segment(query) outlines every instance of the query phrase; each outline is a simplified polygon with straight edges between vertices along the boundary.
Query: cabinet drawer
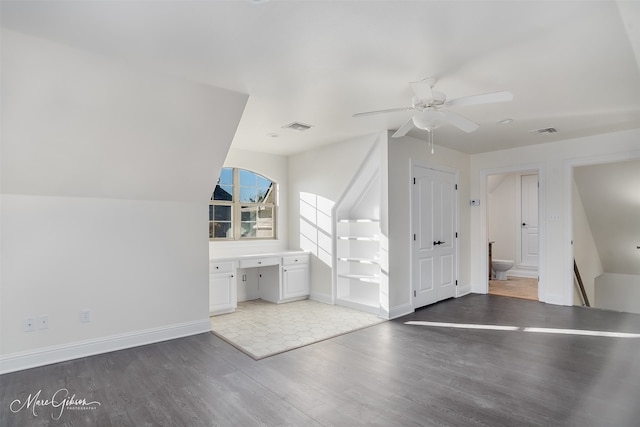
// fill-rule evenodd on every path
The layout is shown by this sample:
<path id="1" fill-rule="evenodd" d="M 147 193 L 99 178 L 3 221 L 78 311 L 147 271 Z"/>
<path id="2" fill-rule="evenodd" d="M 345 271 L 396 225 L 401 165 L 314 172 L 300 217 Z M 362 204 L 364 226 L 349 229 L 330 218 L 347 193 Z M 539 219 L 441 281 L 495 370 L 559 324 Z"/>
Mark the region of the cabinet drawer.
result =
<path id="1" fill-rule="evenodd" d="M 223 273 L 232 272 L 234 269 L 234 263 L 232 262 L 210 262 L 209 267 L 209 272 L 213 274 L 218 273 Z"/>
<path id="2" fill-rule="evenodd" d="M 306 254 L 301 254 L 303 255 L 298 255 L 286 256 L 282 258 L 282 265 L 285 266 L 295 265 L 302 264 L 308 264 L 309 260 L 309 256 Z"/>
<path id="3" fill-rule="evenodd" d="M 239 268 L 249 268 L 266 266 L 279 265 L 279 258 L 275 257 L 270 257 L 266 258 L 244 259 L 239 261 Z"/>

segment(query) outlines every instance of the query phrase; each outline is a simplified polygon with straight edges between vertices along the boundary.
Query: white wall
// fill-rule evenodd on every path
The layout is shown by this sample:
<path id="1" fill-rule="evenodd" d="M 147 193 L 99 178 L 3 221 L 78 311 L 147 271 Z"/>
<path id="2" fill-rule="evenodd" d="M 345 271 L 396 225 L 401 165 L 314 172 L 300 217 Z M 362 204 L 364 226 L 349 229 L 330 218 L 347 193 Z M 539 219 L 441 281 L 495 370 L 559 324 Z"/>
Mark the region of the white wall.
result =
<path id="1" fill-rule="evenodd" d="M 624 312 L 635 313 L 640 314 L 640 276 L 636 275 L 609 273 L 605 273 L 595 278 L 595 298 L 598 308 L 607 309 Z"/>
<path id="2" fill-rule="evenodd" d="M 436 168 L 444 166 L 458 171 L 459 238 L 458 242 L 459 254 L 459 291 L 465 292 L 470 289 L 470 265 L 469 250 L 472 238 L 469 227 L 470 200 L 469 185 L 470 180 L 469 169 L 470 155 L 437 146 L 433 155 L 428 151 L 426 142 L 408 136 L 396 139 L 389 138 L 388 153 L 388 189 L 389 228 L 388 232 L 389 244 L 389 287 L 391 316 L 394 317 L 411 309 L 411 223 L 411 161 L 418 161 Z"/>
<path id="3" fill-rule="evenodd" d="M 246 103 L 246 95 L 139 71 L 92 54 L 14 32 L 2 30 L 2 141 L 1 152 L 0 265 L 0 370 L 7 371 L 209 330 L 208 311 L 208 271 L 207 202 Z M 22 332 L 23 318 L 48 315 L 49 329 Z M 92 322 L 80 323 L 80 310 L 91 309 Z"/>
<path id="4" fill-rule="evenodd" d="M 277 220 L 277 238 L 273 240 L 256 240 L 241 242 L 234 241 L 224 242 L 210 242 L 209 246 L 211 258 L 277 252 L 287 250 L 289 242 L 288 238 L 289 192 L 288 165 L 288 157 L 251 151 L 242 150 L 231 148 L 228 153 L 223 167 L 235 167 L 250 170 L 262 175 L 278 184 Z M 212 192 L 218 177 L 213 179 L 214 185 L 209 192 Z"/>
<path id="5" fill-rule="evenodd" d="M 591 306 L 598 307 L 595 295 L 595 279 L 604 272 L 600 257 L 594 239 L 575 180 L 572 180 L 573 226 L 573 251 L 575 260 L 588 298 Z M 582 300 L 579 292 L 574 292 L 574 298 L 573 303 L 576 305 L 582 305 Z"/>
<path id="6" fill-rule="evenodd" d="M 487 219 L 488 241 L 493 241 L 492 250 L 492 256 L 497 259 L 516 260 L 517 255 L 516 250 L 516 233 L 515 235 L 517 217 L 516 206 L 516 188 L 518 175 L 514 173 L 508 174 L 489 175 L 487 183 Z"/>
<path id="7" fill-rule="evenodd" d="M 568 305 L 573 304 L 573 252 L 570 244 L 572 231 L 571 221 L 572 181 L 571 175 L 572 163 L 586 157 L 621 158 L 628 156 L 635 156 L 640 148 L 640 130 L 629 130 L 619 132 L 480 154 L 471 156 L 471 198 L 483 198 L 481 179 L 489 173 L 501 173 L 508 169 L 536 169 L 542 164 L 540 179 L 541 191 L 541 252 L 540 263 L 541 289 L 540 300 L 546 302 Z M 485 215 L 481 209 L 471 209 L 471 232 L 476 239 L 471 248 L 471 284 L 474 292 L 484 292 L 486 281 L 487 239 Z M 551 219 L 552 215 L 560 219 Z"/>
<path id="8" fill-rule="evenodd" d="M 341 142 L 298 154 L 289 157 L 289 245 L 290 249 L 300 249 L 301 214 L 300 207 L 301 197 L 317 196 L 324 206 L 335 203 L 342 195 L 378 137 L 374 135 L 355 140 Z M 316 256 L 311 256 L 311 297 L 328 303 L 331 299 L 332 282 L 331 275 L 331 266 Z"/>

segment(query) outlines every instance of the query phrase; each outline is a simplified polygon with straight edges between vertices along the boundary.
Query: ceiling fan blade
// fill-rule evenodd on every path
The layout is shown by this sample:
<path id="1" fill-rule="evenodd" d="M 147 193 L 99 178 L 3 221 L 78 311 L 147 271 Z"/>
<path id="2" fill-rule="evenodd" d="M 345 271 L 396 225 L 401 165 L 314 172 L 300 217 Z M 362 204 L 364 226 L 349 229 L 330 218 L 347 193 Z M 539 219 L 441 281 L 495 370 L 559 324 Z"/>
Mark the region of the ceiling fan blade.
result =
<path id="1" fill-rule="evenodd" d="M 480 128 L 478 124 L 464 117 L 450 111 L 440 111 L 445 115 L 447 122 L 465 132 L 469 133 L 474 131 Z"/>
<path id="2" fill-rule="evenodd" d="M 498 92 L 462 97 L 450 100 L 445 103 L 445 106 L 450 107 L 454 107 L 463 106 L 484 104 L 491 103 L 504 102 L 513 100 L 513 94 L 507 90 Z"/>
<path id="3" fill-rule="evenodd" d="M 412 107 L 403 107 L 399 108 L 390 109 L 382 110 L 378 110 L 374 111 L 364 112 L 353 114 L 352 118 L 353 117 L 359 117 L 371 115 L 388 113 L 404 111 L 409 111 L 415 109 Z"/>
<path id="4" fill-rule="evenodd" d="M 392 136 L 392 138 L 398 138 L 404 136 L 414 127 L 413 122 L 413 118 L 411 118 L 405 122 Z"/>
<path id="5" fill-rule="evenodd" d="M 414 93 L 419 100 L 423 100 L 429 102 L 433 100 L 434 98 L 431 85 L 433 81 L 429 79 L 426 79 L 421 81 L 415 82 L 410 82 L 410 84 Z"/>

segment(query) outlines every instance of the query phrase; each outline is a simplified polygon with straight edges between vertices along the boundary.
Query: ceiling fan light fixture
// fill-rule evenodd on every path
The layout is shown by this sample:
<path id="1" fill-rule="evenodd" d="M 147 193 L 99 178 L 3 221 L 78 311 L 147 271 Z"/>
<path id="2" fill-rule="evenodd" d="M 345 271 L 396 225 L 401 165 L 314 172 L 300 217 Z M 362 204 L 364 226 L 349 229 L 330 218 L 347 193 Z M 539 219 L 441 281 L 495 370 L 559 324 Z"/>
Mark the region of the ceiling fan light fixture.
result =
<path id="1" fill-rule="evenodd" d="M 427 110 L 415 115 L 413 119 L 414 126 L 420 129 L 431 131 L 439 127 L 446 122 L 446 116 L 442 112 L 431 110 Z"/>

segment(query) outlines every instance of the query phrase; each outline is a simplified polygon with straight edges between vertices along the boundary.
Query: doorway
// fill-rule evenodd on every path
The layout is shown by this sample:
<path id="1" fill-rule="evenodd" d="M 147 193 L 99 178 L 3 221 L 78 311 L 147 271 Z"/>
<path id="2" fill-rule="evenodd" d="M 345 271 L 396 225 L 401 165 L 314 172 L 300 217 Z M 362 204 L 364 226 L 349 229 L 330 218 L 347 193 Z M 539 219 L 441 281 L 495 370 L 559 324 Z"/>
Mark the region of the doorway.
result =
<path id="1" fill-rule="evenodd" d="M 539 300 L 539 287 L 540 231 L 539 216 L 540 208 L 539 175 L 537 169 L 486 174 L 486 226 L 488 246 L 487 279 L 487 293 L 529 299 Z"/>
<path id="2" fill-rule="evenodd" d="M 458 271 L 457 262 L 457 227 L 457 173 L 453 171 L 438 170 L 422 165 L 414 164 L 412 168 L 413 177 L 411 218 L 412 224 L 412 304 L 414 309 L 456 296 L 457 276 Z"/>

